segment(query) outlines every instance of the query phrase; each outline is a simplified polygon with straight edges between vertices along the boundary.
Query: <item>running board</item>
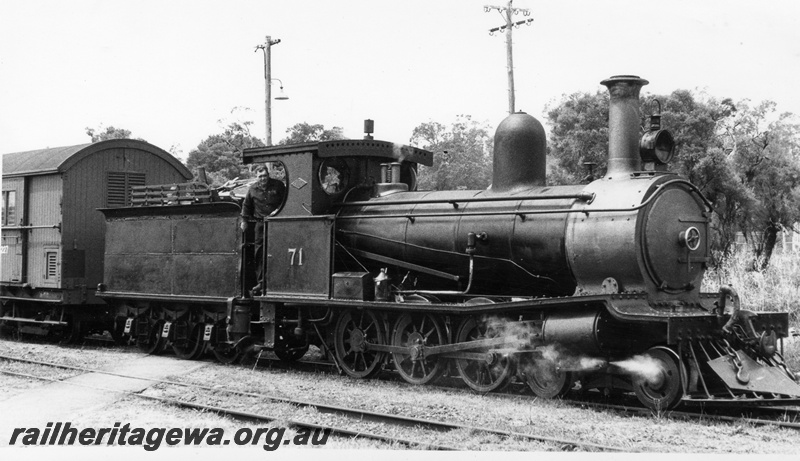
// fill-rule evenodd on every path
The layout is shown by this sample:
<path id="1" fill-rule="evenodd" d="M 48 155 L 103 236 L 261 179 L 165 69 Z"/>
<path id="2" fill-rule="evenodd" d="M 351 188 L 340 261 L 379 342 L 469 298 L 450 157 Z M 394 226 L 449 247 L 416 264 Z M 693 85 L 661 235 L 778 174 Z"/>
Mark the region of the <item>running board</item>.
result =
<path id="1" fill-rule="evenodd" d="M 48 325 L 55 326 L 67 326 L 69 323 L 61 321 L 43 320 L 37 320 L 25 318 L 15 317 L 0 317 L 0 321 L 6 321 L 24 323 L 28 323 Z"/>

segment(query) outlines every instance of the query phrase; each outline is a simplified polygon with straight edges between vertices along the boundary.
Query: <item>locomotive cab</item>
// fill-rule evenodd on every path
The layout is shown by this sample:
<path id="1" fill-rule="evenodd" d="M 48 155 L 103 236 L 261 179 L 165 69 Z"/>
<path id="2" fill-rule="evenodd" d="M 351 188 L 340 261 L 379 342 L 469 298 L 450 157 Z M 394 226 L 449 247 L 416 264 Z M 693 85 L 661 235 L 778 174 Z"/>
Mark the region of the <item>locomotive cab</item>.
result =
<path id="1" fill-rule="evenodd" d="M 274 146 L 245 149 L 243 156 L 244 164 L 279 162 L 283 165 L 287 187 L 286 203 L 278 216 L 316 216 L 330 214 L 332 206 L 345 200 L 364 199 L 374 196 L 382 196 L 401 190 L 415 191 L 417 186 L 417 164 L 432 166 L 433 153 L 418 148 L 370 139 L 360 140 L 341 140 L 306 143 L 287 146 Z"/>
<path id="2" fill-rule="evenodd" d="M 245 164 L 279 162 L 283 165 L 287 190 L 284 206 L 276 215 L 266 220 L 265 294 L 329 298 L 332 290 L 334 263 L 334 223 L 336 206 L 348 200 L 363 200 L 416 189 L 417 164 L 432 165 L 432 153 L 421 149 L 370 139 L 358 140 L 343 140 L 307 143 L 289 146 L 275 146 L 246 149 L 243 156 Z"/>

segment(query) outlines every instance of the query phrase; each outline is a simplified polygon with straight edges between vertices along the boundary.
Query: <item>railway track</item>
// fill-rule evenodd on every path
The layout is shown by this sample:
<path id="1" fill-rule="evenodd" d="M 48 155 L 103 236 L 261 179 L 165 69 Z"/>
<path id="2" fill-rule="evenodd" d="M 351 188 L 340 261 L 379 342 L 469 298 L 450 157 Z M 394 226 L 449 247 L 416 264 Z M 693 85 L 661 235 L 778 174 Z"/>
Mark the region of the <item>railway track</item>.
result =
<path id="1" fill-rule="evenodd" d="M 747 407 L 743 409 L 724 409 L 693 406 L 677 411 L 672 410 L 658 416 L 690 421 L 698 421 L 783 427 L 796 430 L 800 428 L 800 407 Z M 617 398 L 611 400 L 598 397 L 579 399 L 563 399 L 562 402 L 572 406 L 600 411 L 613 411 L 619 414 L 647 417 L 655 415 L 652 410 L 643 407 L 634 399 Z M 336 374 L 336 368 L 331 362 L 323 361 L 306 360 L 294 362 L 290 365 L 280 360 L 261 357 L 260 360 L 250 359 L 245 366 L 254 368 L 259 367 L 270 369 L 292 369 Z M 523 384 L 514 392 L 494 392 L 487 395 L 493 398 L 509 398 L 535 400 L 539 397 L 524 393 L 527 389 Z M 429 387 L 451 392 L 469 391 L 459 378 L 452 378 L 446 386 L 429 385 Z M 394 381 L 401 385 L 408 385 L 393 372 L 387 371 L 379 375 L 379 379 L 385 379 Z M 367 414 L 354 412 L 353 415 L 362 418 L 380 419 L 379 415 L 371 416 Z M 314 403 L 296 401 L 295 405 L 310 407 Z M 278 397 L 260 395 L 273 401 L 288 400 Z M 497 434 L 507 437 L 512 436 L 512 432 Z M 318 406 L 319 411 L 325 412 L 324 406 Z M 335 412 L 335 408 L 330 408 L 327 413 Z M 96 344 L 104 345 L 101 340 Z M 0 354 L 0 359 L 6 358 Z M 49 366 L 61 366 L 55 364 Z M 410 420 L 407 424 L 413 424 Z"/>
<path id="2" fill-rule="evenodd" d="M 600 412 L 606 411 L 624 415 L 650 418 L 654 416 L 677 420 L 703 422 L 715 422 L 736 425 L 773 426 L 795 430 L 800 429 L 800 407 L 749 407 L 735 411 L 721 411 L 698 406 L 685 408 L 681 411 L 671 411 L 661 414 L 654 414 L 651 410 L 641 407 L 639 403 L 631 398 L 610 400 L 599 396 L 592 398 L 590 393 L 588 398 L 578 400 L 566 399 L 560 401 L 574 407 L 594 410 Z M 323 405 L 315 402 L 292 401 L 279 397 L 250 393 L 252 398 L 271 398 L 273 402 L 281 402 L 303 407 L 316 407 L 319 413 L 349 415 L 349 418 L 381 424 L 382 415 L 347 408 Z M 274 359 L 262 358 L 258 361 L 250 361 L 248 366 L 253 368 L 305 370 L 335 374 L 336 370 L 330 362 L 307 361 L 295 362 L 290 366 L 284 362 Z M 554 439 L 525 433 L 523 440 L 537 440 L 551 446 L 601 451 L 614 451 L 622 448 L 601 445 L 585 444 L 579 441 Z M 393 420 L 384 424 L 427 427 L 438 432 L 461 430 L 487 432 L 483 429 L 450 424 L 440 425 L 438 421 L 407 419 L 403 421 L 392 415 Z M 446 445 L 407 439 L 391 438 L 381 440 L 380 434 L 367 435 L 364 431 L 354 431 L 359 437 L 380 440 L 386 443 L 440 450 L 454 448 Z M 537 400 L 535 396 L 523 393 L 527 388 L 520 384 L 514 393 L 495 392 L 485 396 L 490 398 L 526 400 Z M 229 414 L 232 418 L 258 420 L 254 415 L 236 415 L 235 411 L 228 413 L 226 409 L 209 406 L 194 409 Z M 451 387 L 431 385 L 427 386 L 449 392 L 462 392 L 466 389 L 458 379 L 451 379 Z M 379 374 L 379 379 L 390 380 L 404 387 L 406 383 L 390 372 Z M 506 438 L 519 436 L 515 432 L 494 431 L 495 435 Z M 169 404 L 176 406 L 183 406 L 179 399 L 172 399 Z M 187 383 L 169 383 L 176 386 L 187 387 Z M 91 371 L 75 367 L 75 371 L 81 373 Z M 345 432 L 337 432 L 343 437 L 353 437 Z M 46 364 L 63 368 L 70 367 L 56 364 Z M 0 360 L 16 360 L 0 356 Z M 193 408 L 190 403 L 186 408 Z"/>
<path id="3" fill-rule="evenodd" d="M 0 361 L 18 362 L 73 371 L 78 374 L 89 373 L 107 374 L 124 378 L 151 381 L 161 388 L 175 387 L 216 394 L 224 394 L 299 408 L 313 409 L 318 414 L 336 416 L 337 424 L 323 424 L 296 419 L 288 419 L 284 414 L 274 415 L 239 410 L 143 393 L 121 392 L 116 390 L 98 388 L 98 390 L 117 392 L 182 408 L 213 412 L 239 420 L 272 422 L 279 421 L 293 427 L 313 429 L 329 429 L 334 436 L 367 438 L 392 445 L 397 444 L 434 450 L 457 450 L 463 448 L 438 441 L 448 434 L 457 432 L 511 439 L 535 444 L 536 449 L 548 448 L 552 449 L 617 452 L 632 451 L 628 448 L 598 444 L 579 440 L 545 436 L 537 434 L 491 429 L 436 420 L 396 415 L 284 397 L 188 383 L 148 378 L 22 358 L 0 355 Z M 4 370 L 0 370 L 4 374 L 25 378 L 68 383 L 67 378 L 51 378 Z M 410 429 L 419 435 L 415 438 L 401 437 L 386 434 L 397 428 Z M 374 427 L 385 428 L 384 432 L 370 432 L 363 429 L 365 423 Z M 353 429 L 354 425 L 362 428 Z"/>
<path id="4" fill-rule="evenodd" d="M 731 423 L 743 423 L 755 425 L 783 427 L 796 430 L 800 428 L 800 406 L 752 407 L 747 407 L 739 409 L 725 408 L 708 408 L 698 405 L 687 407 L 680 411 L 671 410 L 658 414 L 652 410 L 642 407 L 638 401 L 632 398 L 623 398 L 607 399 L 602 397 L 597 393 L 592 393 L 598 395 L 587 397 L 581 400 L 563 398 L 560 402 L 572 406 L 600 411 L 613 411 L 624 415 L 648 417 L 655 416 L 676 419 L 698 421 L 711 421 Z M 494 398 L 509 399 L 537 400 L 538 397 L 518 392 L 495 392 L 488 395 Z M 455 390 L 449 387 L 433 386 L 443 390 Z M 752 417 L 759 414 L 766 417 Z"/>
<path id="5" fill-rule="evenodd" d="M 792 407 L 782 406 L 746 407 L 742 409 L 710 408 L 695 404 L 680 411 L 671 410 L 659 415 L 676 419 L 700 421 L 711 421 L 783 427 L 793 429 L 800 429 L 800 406 Z M 597 410 L 613 411 L 624 414 L 647 417 L 657 414 L 652 410 L 642 407 L 638 400 L 631 398 L 606 399 L 592 392 L 589 397 L 580 400 L 564 398 L 561 402 L 578 407 Z M 509 385 L 514 391 L 500 391 L 486 394 L 490 397 L 535 400 L 539 398 L 530 394 L 525 385 L 521 384 L 517 386 Z M 334 366 L 326 362 L 295 362 L 294 368 L 303 367 L 316 371 L 325 370 L 335 373 Z M 430 387 L 446 391 L 471 391 L 456 377 L 449 380 L 448 385 L 428 385 Z M 404 381 L 396 377 L 395 373 L 387 372 L 382 375 L 384 379 L 392 379 L 403 385 L 407 385 Z M 276 360 L 269 362 L 269 367 L 284 368 L 288 369 L 293 367 L 284 366 L 282 362 Z M 764 417 L 753 417 L 758 414 Z"/>

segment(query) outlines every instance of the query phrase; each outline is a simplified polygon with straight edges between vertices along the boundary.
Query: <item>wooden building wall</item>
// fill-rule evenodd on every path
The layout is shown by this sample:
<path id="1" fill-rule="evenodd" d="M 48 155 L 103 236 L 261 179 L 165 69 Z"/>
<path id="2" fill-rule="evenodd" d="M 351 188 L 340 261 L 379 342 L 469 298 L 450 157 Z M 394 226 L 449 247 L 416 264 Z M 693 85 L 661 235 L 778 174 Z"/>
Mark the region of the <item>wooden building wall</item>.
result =
<path id="1" fill-rule="evenodd" d="M 73 288 L 84 284 L 93 292 L 97 285 L 103 281 L 103 267 L 102 263 L 105 245 L 105 219 L 99 209 L 126 204 L 123 193 L 123 203 L 113 199 L 109 204 L 109 196 L 120 197 L 118 187 L 121 181 L 126 181 L 124 190 L 130 190 L 130 185 L 143 185 L 187 182 L 183 175 L 166 161 L 150 153 L 134 147 L 115 147 L 84 158 L 64 174 L 64 206 L 63 241 L 65 266 L 63 272 L 65 288 Z"/>
<path id="2" fill-rule="evenodd" d="M 59 288 L 61 280 L 60 274 L 61 232 L 55 228 L 35 228 L 28 231 L 28 282 L 37 287 Z M 56 226 L 62 222 L 62 189 L 61 175 L 57 174 L 50 174 L 29 178 L 28 207 L 28 224 L 32 226 Z"/>

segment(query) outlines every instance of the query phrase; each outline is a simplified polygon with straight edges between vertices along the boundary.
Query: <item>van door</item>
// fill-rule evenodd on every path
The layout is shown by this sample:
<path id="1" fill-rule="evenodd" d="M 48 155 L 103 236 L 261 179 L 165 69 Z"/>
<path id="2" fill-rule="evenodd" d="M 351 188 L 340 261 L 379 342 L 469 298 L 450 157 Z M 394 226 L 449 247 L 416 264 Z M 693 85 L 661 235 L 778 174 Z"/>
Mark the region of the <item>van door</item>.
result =
<path id="1" fill-rule="evenodd" d="M 22 282 L 23 251 L 21 223 L 22 215 L 22 192 L 23 182 L 22 178 L 10 178 L 3 181 L 2 190 L 2 215 L 0 219 L 0 223 L 2 238 L 0 242 L 0 282 Z"/>

